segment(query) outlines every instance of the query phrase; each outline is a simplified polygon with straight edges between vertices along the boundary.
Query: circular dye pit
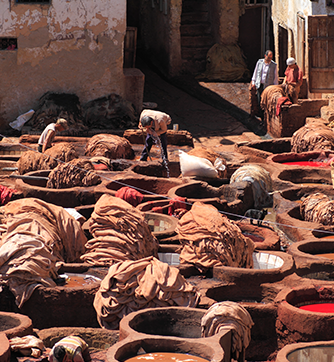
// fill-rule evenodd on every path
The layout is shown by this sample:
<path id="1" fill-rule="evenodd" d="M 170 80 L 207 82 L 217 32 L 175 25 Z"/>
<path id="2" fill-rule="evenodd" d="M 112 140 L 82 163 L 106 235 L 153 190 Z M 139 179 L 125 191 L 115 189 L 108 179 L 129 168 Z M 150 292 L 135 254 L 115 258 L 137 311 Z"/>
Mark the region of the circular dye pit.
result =
<path id="1" fill-rule="evenodd" d="M 287 251 L 294 258 L 297 274 L 308 278 L 321 279 L 325 278 L 334 280 L 334 240 L 318 240 L 313 239 L 309 240 L 305 240 L 291 244 Z"/>
<path id="2" fill-rule="evenodd" d="M 191 355 L 189 354 L 173 353 L 167 352 L 157 352 L 155 353 L 141 354 L 126 360 L 126 362 L 142 362 L 147 361 L 168 362 L 205 362 L 209 360 L 205 359 L 204 359 L 200 357 Z"/>
<path id="3" fill-rule="evenodd" d="M 334 342 L 333 341 L 329 342 L 320 342 L 298 343 L 288 345 L 281 349 L 278 353 L 276 358 L 276 362 L 309 362 L 332 361 L 334 356 Z"/>
<path id="4" fill-rule="evenodd" d="M 120 325 L 120 339 L 124 338 L 124 335 L 128 335 L 133 331 L 140 333 L 151 335 L 168 336 L 187 338 L 201 338 L 201 319 L 206 311 L 194 308 L 171 307 L 169 308 L 157 308 L 147 309 L 132 313 L 121 320 Z"/>
<path id="5" fill-rule="evenodd" d="M 330 198 L 334 198 L 334 190 L 332 185 L 327 185 L 320 184 L 316 185 L 307 185 L 300 187 L 301 186 L 296 186 L 282 190 L 273 194 L 273 202 L 274 208 L 283 210 L 284 212 L 288 207 L 297 206 L 302 203 L 302 199 L 309 195 L 313 194 L 318 192 L 326 194 Z"/>
<path id="6" fill-rule="evenodd" d="M 86 273 L 71 273 L 63 270 L 64 276 L 55 281 L 60 284 L 53 288 L 40 286 L 36 288 L 29 299 L 25 302 L 21 308 L 22 313 L 28 315 L 31 319 L 35 328 L 41 329 L 45 328 L 70 326 L 74 327 L 99 327 L 93 303 L 96 293 L 99 288 L 102 276 L 98 277 L 91 272 L 89 268 Z M 105 269 L 105 274 L 108 272 Z"/>
<path id="7" fill-rule="evenodd" d="M 183 307 L 167 307 L 165 308 L 150 308 L 130 313 L 121 320 L 119 329 L 120 335 L 119 342 L 110 348 L 107 353 L 107 362 L 113 362 L 118 361 L 123 362 L 133 357 L 139 357 L 145 353 L 177 353 L 200 357 L 205 360 L 214 361 L 230 361 L 232 344 L 231 331 L 228 327 L 212 337 L 201 338 L 201 319 L 205 313 L 205 310 Z"/>
<path id="8" fill-rule="evenodd" d="M 325 167 L 330 168 L 330 163 L 332 160 L 334 155 L 332 151 L 311 151 L 309 152 L 305 152 L 297 153 L 291 152 L 285 153 L 275 154 L 268 156 L 267 161 L 269 163 L 273 163 L 296 167 L 314 167 L 319 168 Z"/>
<path id="9" fill-rule="evenodd" d="M 323 284 L 316 286 L 312 285 L 304 286 L 300 286 L 293 289 L 288 288 L 284 290 L 277 296 L 276 301 L 278 303 L 276 328 L 279 341 L 281 345 L 285 345 L 291 343 L 306 341 L 322 341 L 331 340 L 334 332 L 334 286 Z"/>
<path id="10" fill-rule="evenodd" d="M 329 238 L 334 240 L 334 234 L 333 225 L 325 225 L 315 222 L 311 222 L 305 221 L 300 212 L 300 205 L 294 206 L 297 204 L 286 205 L 286 211 L 282 212 L 276 214 L 276 221 L 279 225 L 280 230 L 284 232 L 291 241 L 296 242 L 308 239 L 313 239 L 318 238 L 320 242 L 324 238 Z"/>
<path id="11" fill-rule="evenodd" d="M 138 191 L 144 195 L 143 202 L 161 199 L 166 196 L 169 190 L 174 187 L 183 183 L 182 179 L 172 178 L 166 179 L 168 178 L 147 177 L 138 175 L 137 177 L 130 176 L 119 179 L 114 179 L 103 184 L 104 188 L 106 192 L 115 195 L 116 191 L 125 186 L 133 187 Z M 103 189 L 101 187 L 101 192 Z"/>
<path id="12" fill-rule="evenodd" d="M 5 333 L 1 332 L 0 333 L 0 361 L 3 362 L 9 362 L 11 358 L 11 354 L 9 342 L 7 337 Z"/>
<path id="13" fill-rule="evenodd" d="M 288 188 L 296 186 L 321 185 L 332 185 L 331 174 L 330 168 L 314 168 L 290 167 L 280 171 L 279 167 L 273 174 L 272 177 L 274 185 L 274 189 L 278 190 L 282 190 Z"/>
<path id="14" fill-rule="evenodd" d="M 137 207 L 140 211 L 147 212 L 154 212 L 159 213 L 168 214 L 168 211 L 171 201 L 170 199 L 164 199 L 160 200 L 155 200 L 139 204 Z M 192 205 L 187 201 L 182 205 L 188 210 L 190 210 Z"/>
<path id="15" fill-rule="evenodd" d="M 241 268 L 224 266 L 218 267 L 213 266 L 213 277 L 226 282 L 230 282 L 239 283 L 240 286 L 253 285 L 253 286 L 268 282 L 275 282 L 281 280 L 286 276 L 293 273 L 294 269 L 294 264 L 292 256 L 283 252 L 275 251 L 262 251 L 253 253 L 253 258 L 254 268 Z"/>
<path id="16" fill-rule="evenodd" d="M 100 192 L 98 188 L 100 185 L 85 187 L 75 187 L 63 189 L 52 189 L 46 187 L 47 182 L 47 178 L 51 170 L 47 170 L 45 171 L 36 171 L 30 172 L 24 175 L 25 179 L 17 179 L 15 183 L 15 188 L 23 193 L 24 197 L 34 197 L 53 204 L 64 207 L 74 207 L 80 205 L 94 204 L 103 193 L 104 190 Z"/>
<path id="17" fill-rule="evenodd" d="M 4 312 L 0 312 L 0 332 L 4 332 L 8 339 L 18 336 L 21 337 L 33 333 L 33 327 L 31 319 L 25 315 L 17 313 Z"/>
<path id="18" fill-rule="evenodd" d="M 94 328 L 64 327 L 60 328 L 54 327 L 55 328 L 42 329 L 37 332 L 39 338 L 43 341 L 44 345 L 48 348 L 52 348 L 56 342 L 65 337 L 71 335 L 76 335 L 80 337 L 85 340 L 89 347 L 92 359 L 93 360 L 97 357 L 95 353 L 103 351 L 105 352 L 99 357 L 105 356 L 108 348 L 112 346 L 117 342 L 119 338 L 119 334 L 118 330 L 109 330 L 98 328 Z M 99 360 L 104 361 L 106 358 L 99 358 Z"/>
<path id="19" fill-rule="evenodd" d="M 281 248 L 280 243 L 280 238 L 278 234 L 272 229 L 268 227 L 260 227 L 256 225 L 249 224 L 245 222 L 238 222 L 237 224 L 241 230 L 244 236 L 249 237 L 255 244 L 256 250 L 275 250 L 280 251 Z"/>
<path id="20" fill-rule="evenodd" d="M 168 170 L 169 176 L 167 174 L 167 170 L 165 166 L 160 163 L 162 162 L 140 162 L 140 164 L 134 165 L 131 169 L 133 172 L 139 174 L 147 176 L 160 177 L 167 178 L 165 177 L 179 177 L 181 174 L 180 166 L 179 162 L 172 161 L 168 163 Z"/>
<path id="21" fill-rule="evenodd" d="M 145 212 L 145 218 L 150 229 L 154 235 L 155 236 L 159 239 L 160 239 L 172 236 L 176 234 L 175 230 L 177 225 L 178 220 L 176 218 L 166 215 L 149 212 Z"/>
<path id="22" fill-rule="evenodd" d="M 252 158 L 256 161 L 257 158 L 267 159 L 270 155 L 275 154 L 287 153 L 291 151 L 291 137 L 287 138 L 281 138 L 251 142 L 248 142 L 244 144 L 236 144 L 236 150 L 242 154 L 250 156 L 251 158 L 250 162 L 253 162 Z"/>
<path id="23" fill-rule="evenodd" d="M 194 181 L 189 183 L 177 186 L 170 189 L 167 196 L 172 199 L 178 197 L 186 198 L 189 203 L 200 202 L 215 206 L 219 210 L 229 212 L 239 215 L 243 215 L 249 209 L 253 207 L 254 203 L 253 190 L 251 182 L 235 182 L 233 185 L 227 184 L 217 187 L 210 186 L 207 182 Z"/>
<path id="24" fill-rule="evenodd" d="M 258 285 L 251 284 L 247 286 L 239 286 L 238 283 L 230 283 L 222 285 L 213 285 L 215 284 L 203 281 L 200 285 L 202 292 L 205 296 L 200 303 L 204 303 L 201 307 L 207 308 L 215 302 L 232 301 L 239 303 L 250 313 L 254 324 L 251 330 L 251 341 L 246 351 L 246 359 L 252 361 L 262 361 L 267 359 L 267 357 L 275 351 L 277 347 L 277 341 L 275 324 L 276 322 L 276 307 L 273 301 L 280 290 L 280 286 L 273 283 Z M 210 301 L 209 305 L 204 305 L 208 302 L 207 297 Z"/>

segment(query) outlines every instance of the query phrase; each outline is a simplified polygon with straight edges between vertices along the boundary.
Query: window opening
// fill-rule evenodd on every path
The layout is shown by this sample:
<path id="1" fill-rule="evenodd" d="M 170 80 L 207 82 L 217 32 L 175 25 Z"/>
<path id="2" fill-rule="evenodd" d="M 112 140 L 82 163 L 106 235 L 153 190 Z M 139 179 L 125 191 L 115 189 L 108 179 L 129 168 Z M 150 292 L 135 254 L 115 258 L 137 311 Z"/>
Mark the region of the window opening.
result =
<path id="1" fill-rule="evenodd" d="M 245 0 L 245 4 L 248 5 L 266 4 L 270 3 L 269 2 L 269 0 Z"/>
<path id="2" fill-rule="evenodd" d="M 0 50 L 16 50 L 17 48 L 17 39 L 15 38 L 0 38 Z"/>
<path id="3" fill-rule="evenodd" d="M 16 3 L 50 3 L 51 0 L 16 0 Z"/>

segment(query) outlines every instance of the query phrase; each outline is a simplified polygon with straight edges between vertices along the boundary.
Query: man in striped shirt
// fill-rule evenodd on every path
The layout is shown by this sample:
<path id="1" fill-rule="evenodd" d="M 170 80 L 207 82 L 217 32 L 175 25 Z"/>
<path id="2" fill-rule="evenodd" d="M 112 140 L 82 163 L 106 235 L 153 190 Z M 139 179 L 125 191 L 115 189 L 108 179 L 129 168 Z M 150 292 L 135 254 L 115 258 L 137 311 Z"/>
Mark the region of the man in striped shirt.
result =
<path id="1" fill-rule="evenodd" d="M 71 335 L 64 338 L 57 342 L 53 347 L 50 353 L 49 358 L 49 362 L 90 362 L 91 360 L 87 343 L 80 337 Z"/>

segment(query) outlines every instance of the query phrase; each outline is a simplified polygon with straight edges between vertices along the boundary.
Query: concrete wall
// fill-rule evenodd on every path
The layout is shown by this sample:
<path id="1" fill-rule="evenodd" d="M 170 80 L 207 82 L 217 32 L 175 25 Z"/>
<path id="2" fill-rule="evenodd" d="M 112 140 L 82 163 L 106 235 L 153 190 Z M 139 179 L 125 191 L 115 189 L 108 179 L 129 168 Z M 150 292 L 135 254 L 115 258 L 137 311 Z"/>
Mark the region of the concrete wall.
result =
<path id="1" fill-rule="evenodd" d="M 126 0 L 51 0 L 49 4 L 16 4 L 15 0 L 0 1 L 0 37 L 16 37 L 18 46 L 16 50 L 0 50 L 0 72 L 1 76 L 0 99 L 0 130 L 19 115 L 37 106 L 38 99 L 47 91 L 72 93 L 76 93 L 82 103 L 114 92 L 124 97 L 123 52 L 123 41 L 126 30 Z"/>

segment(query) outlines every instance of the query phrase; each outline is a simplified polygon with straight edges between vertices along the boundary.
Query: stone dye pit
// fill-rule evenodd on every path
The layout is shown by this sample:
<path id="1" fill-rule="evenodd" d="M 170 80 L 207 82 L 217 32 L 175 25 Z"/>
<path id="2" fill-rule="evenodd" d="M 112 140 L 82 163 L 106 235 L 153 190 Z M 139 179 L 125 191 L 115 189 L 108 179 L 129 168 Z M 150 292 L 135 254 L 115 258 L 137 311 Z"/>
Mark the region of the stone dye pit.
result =
<path id="1" fill-rule="evenodd" d="M 244 155 L 250 156 L 250 162 L 255 162 L 260 158 L 265 160 L 266 159 L 273 154 L 287 153 L 291 151 L 291 137 L 285 138 L 278 138 L 267 140 L 256 141 L 237 144 L 235 146 L 236 151 Z"/>
<path id="2" fill-rule="evenodd" d="M 13 297 L 6 287 L 0 294 L 0 309 L 27 314 L 50 348 L 56 339 L 77 329 L 86 330 L 87 334 L 82 334 L 93 348 L 93 342 L 104 344 L 104 352 L 96 359 L 123 362 L 142 353 L 168 352 L 177 353 L 186 353 L 212 361 L 230 361 L 231 332 L 227 330 L 214 337 L 201 338 L 199 321 L 205 310 L 216 302 L 231 300 L 240 303 L 250 314 L 255 324 L 251 332 L 252 341 L 244 354 L 248 361 L 273 360 L 278 350 L 287 344 L 312 339 L 318 330 L 299 330 L 293 336 L 292 327 L 287 323 L 295 318 L 299 321 L 299 313 L 314 313 L 299 309 L 299 303 L 318 302 L 309 285 L 330 283 L 332 279 L 325 279 L 324 274 L 329 276 L 333 261 L 313 253 L 334 252 L 330 241 L 322 248 L 323 242 L 312 232 L 291 239 L 300 240 L 306 236 L 311 237 L 294 254 L 292 248 L 286 253 L 282 252 L 280 235 L 265 224 L 261 226 L 251 225 L 248 220 L 238 221 L 242 233 L 254 240 L 257 252 L 253 253 L 254 269 L 215 267 L 204 276 L 192 265 L 181 265 L 177 250 L 180 246 L 175 232 L 177 219 L 168 215 L 170 198 L 182 197 L 187 199 L 187 210 L 194 202 L 199 201 L 216 206 L 220 211 L 227 211 L 241 216 L 254 205 L 254 196 L 249 181 L 230 186 L 228 179 L 217 179 L 200 181 L 181 177 L 176 148 L 171 147 L 170 178 L 166 177 L 166 169 L 159 161 L 159 150 L 153 148 L 152 154 L 154 161 L 143 162 L 124 160 L 113 160 L 113 171 L 96 171 L 102 176 L 100 184 L 93 187 L 56 190 L 45 188 L 46 181 L 37 177 L 47 177 L 49 171 L 40 171 L 27 174 L 38 179 L 16 179 L 16 184 L 25 197 L 35 197 L 66 207 L 74 207 L 88 220 L 99 197 L 105 193 L 113 195 L 123 186 L 134 187 L 144 195 L 143 202 L 136 207 L 145 213 L 152 232 L 159 240 L 159 259 L 178 268 L 181 274 L 201 292 L 198 308 L 183 308 L 179 307 L 148 309 L 133 313 L 123 318 L 119 330 L 120 336 L 105 342 L 99 341 L 98 334 L 103 335 L 107 331 L 99 328 L 93 304 L 94 296 L 109 268 L 91 268 L 86 264 L 64 265 L 59 271 L 59 285 L 54 288 L 38 287 L 20 311 L 16 306 Z M 296 209 L 304 196 L 314 191 L 323 192 L 334 196 L 331 180 L 330 169 L 292 166 L 276 162 L 282 154 L 290 154 L 291 138 L 260 141 L 236 146 L 236 152 L 224 155 L 228 166 L 227 178 L 242 165 L 248 162 L 261 162 L 271 175 L 274 187 L 274 206 L 278 223 L 295 225 L 301 234 L 300 220 Z M 282 310 L 282 293 L 291 286 L 298 287 L 301 295 L 296 304 L 288 299 L 294 310 L 287 318 Z M 53 337 L 42 335 L 51 327 L 56 330 Z M 310 323 L 323 323 L 321 317 L 317 319 L 307 318 Z M 291 221 L 282 220 L 283 213 L 290 213 Z M 143 145 L 136 145 L 135 149 L 137 158 Z M 161 208 L 162 214 L 151 212 L 154 207 Z M 290 237 L 289 233 L 282 225 L 281 229 Z M 85 326 L 95 331 L 91 335 Z M 319 279 L 311 279 L 318 272 Z M 73 313 L 72 305 L 76 305 L 76 313 Z M 87 233 L 87 224 L 82 226 Z M 272 162 L 266 159 L 272 156 Z"/>
<path id="3" fill-rule="evenodd" d="M 333 341 L 329 342 L 323 342 L 296 343 L 286 346 L 279 351 L 277 355 L 276 362 L 304 362 L 323 361 L 327 361 L 333 359 L 334 355 L 334 345 Z"/>
<path id="4" fill-rule="evenodd" d="M 193 308 L 171 307 L 167 308 L 156 308 L 130 313 L 120 321 L 120 341 L 108 350 L 107 357 L 107 361 L 124 361 L 137 355 L 142 349 L 147 353 L 161 352 L 186 353 L 203 358 L 210 361 L 216 360 L 225 361 L 230 361 L 231 349 L 231 330 L 227 328 L 214 336 L 205 338 L 201 338 L 201 328 L 200 321 L 205 311 Z"/>
<path id="5" fill-rule="evenodd" d="M 277 311 L 277 318 L 276 325 L 278 336 L 279 346 L 282 347 L 287 344 L 298 342 L 326 341 L 331 340 L 334 328 L 333 315 L 333 307 L 329 313 L 323 309 L 322 304 L 325 303 L 333 306 L 333 284 L 325 284 L 323 283 L 318 285 L 300 286 L 292 289 L 290 288 L 283 289 L 278 295 L 275 300 L 278 304 Z M 307 309 L 310 304 L 317 305 L 316 311 L 303 310 L 301 307 Z"/>
<path id="6" fill-rule="evenodd" d="M 1 309 L 12 312 L 25 314 L 30 318 L 34 327 L 41 329 L 53 327 L 64 327 L 68 326 L 77 327 L 84 327 L 88 326 L 95 327 L 99 327 L 96 317 L 96 312 L 93 306 L 93 301 L 101 281 L 107 273 L 107 268 L 92 268 L 88 265 L 78 264 L 64 264 L 59 272 L 60 276 L 56 282 L 59 283 L 55 288 L 40 286 L 35 289 L 31 296 L 20 309 L 16 306 L 14 296 L 8 288 L 4 288 L 0 293 Z M 73 314 L 73 305 L 77 306 Z M 84 299 L 85 303 L 81 303 Z"/>
<path id="7" fill-rule="evenodd" d="M 296 242 L 289 246 L 288 253 L 293 256 L 295 263 L 297 274 L 305 277 L 306 278 L 322 280 L 334 280 L 334 276 L 333 272 L 334 266 L 334 235 L 332 240 L 322 240 L 310 239 L 298 242 Z"/>
<path id="8" fill-rule="evenodd" d="M 254 203 L 253 191 L 251 183 L 247 182 L 236 182 L 232 184 L 223 185 L 219 187 L 213 187 L 205 182 L 194 181 L 186 184 L 175 186 L 168 191 L 168 196 L 172 199 L 178 197 L 186 198 L 189 203 L 193 203 L 198 201 L 215 206 L 220 211 L 224 211 L 233 213 L 237 215 L 243 215 L 249 209 L 253 207 Z"/>

